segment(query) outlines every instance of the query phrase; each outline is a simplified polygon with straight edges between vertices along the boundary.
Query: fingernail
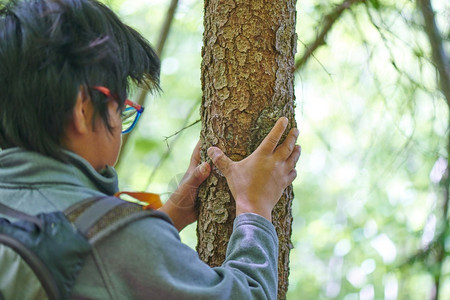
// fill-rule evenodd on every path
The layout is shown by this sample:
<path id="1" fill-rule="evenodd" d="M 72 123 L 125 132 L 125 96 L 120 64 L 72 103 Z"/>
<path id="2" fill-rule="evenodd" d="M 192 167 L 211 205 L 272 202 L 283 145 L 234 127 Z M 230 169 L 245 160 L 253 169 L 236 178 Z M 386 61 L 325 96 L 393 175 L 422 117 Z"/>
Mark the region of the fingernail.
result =
<path id="1" fill-rule="evenodd" d="M 283 117 L 282 124 L 282 125 L 286 127 L 288 125 L 288 121 L 287 117 Z"/>
<path id="2" fill-rule="evenodd" d="M 217 152 L 215 148 L 211 147 L 209 149 L 208 147 L 207 153 L 210 158 L 216 157 L 215 156 Z"/>

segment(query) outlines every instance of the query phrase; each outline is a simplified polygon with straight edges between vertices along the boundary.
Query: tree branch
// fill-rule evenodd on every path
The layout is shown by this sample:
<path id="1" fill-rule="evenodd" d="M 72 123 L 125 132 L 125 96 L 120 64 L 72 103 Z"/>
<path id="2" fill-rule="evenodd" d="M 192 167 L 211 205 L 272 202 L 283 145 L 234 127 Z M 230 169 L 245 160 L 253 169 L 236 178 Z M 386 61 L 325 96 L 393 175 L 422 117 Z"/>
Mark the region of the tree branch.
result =
<path id="1" fill-rule="evenodd" d="M 417 5 L 423 16 L 425 33 L 426 33 L 430 43 L 431 51 L 431 55 L 439 76 L 439 82 L 440 88 L 446 100 L 449 110 L 448 128 L 450 129 L 450 62 L 443 45 L 441 33 L 437 27 L 434 12 L 430 0 L 417 0 Z M 442 271 L 444 260 L 446 256 L 445 251 L 445 240 L 449 229 L 448 218 L 449 207 L 450 163 L 450 132 L 448 132 L 447 143 L 447 165 L 445 173 L 441 181 L 443 188 L 443 197 L 441 227 L 442 232 L 439 236 L 436 242 L 438 242 L 436 262 L 438 268 L 434 277 L 435 285 L 432 295 L 432 299 L 439 299 L 440 288 L 442 281 Z"/>
<path id="2" fill-rule="evenodd" d="M 175 133 L 165 138 L 166 146 L 167 144 L 167 149 L 153 169 L 147 181 L 146 187 L 148 190 L 148 188 L 152 182 L 156 173 L 162 165 L 168 158 L 169 157 L 176 142 L 177 142 L 181 135 L 180 133 L 196 124 L 200 122 L 202 120 L 198 120 L 194 122 L 189 125 L 187 123 L 190 118 L 195 111 L 197 111 L 201 100 L 199 100 L 192 106 L 189 112 L 184 121 L 182 128 Z M 169 139 L 173 137 L 175 136 L 169 146 L 168 139 Z"/>
<path id="3" fill-rule="evenodd" d="M 155 50 L 158 56 L 161 57 L 168 35 L 170 31 L 171 25 L 172 24 L 176 9 L 178 5 L 178 0 L 172 0 L 169 7 L 162 27 L 161 28 L 157 45 Z M 125 150 L 131 135 L 133 134 L 133 131 L 122 137 L 122 150 L 119 155 L 118 160 L 119 165 L 123 155 L 126 151 Z M 146 95 L 147 97 L 149 91 L 140 87 L 137 99 L 138 104 L 143 105 L 145 101 Z"/>
<path id="4" fill-rule="evenodd" d="M 201 119 L 199 119 L 190 124 L 185 126 L 179 130 L 169 136 L 165 137 L 164 140 L 165 141 L 168 148 L 170 149 L 170 147 L 168 143 L 168 140 L 173 137 L 179 134 L 183 131 L 191 127 L 200 122 L 201 122 Z"/>
<path id="5" fill-rule="evenodd" d="M 163 25 L 160 32 L 158 42 L 155 49 L 158 56 L 158 57 L 162 57 L 162 53 L 169 33 L 178 4 L 178 0 L 171 0 L 171 2 L 167 12 L 166 15 Z M 149 91 L 146 89 L 141 89 L 140 92 L 138 99 L 138 103 L 142 106 L 145 101 L 145 99 Z"/>
<path id="6" fill-rule="evenodd" d="M 308 45 L 305 45 L 306 50 L 302 57 L 295 62 L 294 70 L 296 72 L 302 68 L 313 55 L 316 50 L 321 46 L 325 45 L 325 39 L 328 34 L 331 30 L 333 26 L 343 13 L 346 10 L 350 8 L 353 4 L 366 2 L 366 0 L 344 0 L 341 4 L 336 7 L 331 13 L 327 14 L 324 18 L 324 24 L 321 30 L 314 41 Z"/>
<path id="7" fill-rule="evenodd" d="M 430 42 L 432 58 L 436 68 L 439 74 L 440 80 L 439 80 L 441 89 L 446 99 L 447 103 L 450 109 L 450 63 L 449 58 L 444 48 L 441 34 L 438 29 L 435 20 L 435 16 L 430 0 L 417 0 L 419 8 L 423 16 L 424 20 L 424 28 Z"/>

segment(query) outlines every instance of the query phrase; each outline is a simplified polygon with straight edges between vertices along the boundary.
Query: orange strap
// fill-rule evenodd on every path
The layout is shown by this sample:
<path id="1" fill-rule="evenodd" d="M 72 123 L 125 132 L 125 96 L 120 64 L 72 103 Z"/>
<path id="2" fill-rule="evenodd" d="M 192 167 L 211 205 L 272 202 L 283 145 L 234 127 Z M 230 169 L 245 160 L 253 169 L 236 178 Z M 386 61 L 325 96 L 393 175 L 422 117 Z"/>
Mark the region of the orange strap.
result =
<path id="1" fill-rule="evenodd" d="M 156 210 L 162 207 L 162 203 L 158 194 L 142 192 L 131 192 L 123 191 L 121 192 L 117 192 L 114 196 L 118 197 L 123 194 L 127 195 L 139 201 L 135 201 L 137 202 L 142 202 L 143 208 L 144 210 L 148 210 L 151 209 Z"/>

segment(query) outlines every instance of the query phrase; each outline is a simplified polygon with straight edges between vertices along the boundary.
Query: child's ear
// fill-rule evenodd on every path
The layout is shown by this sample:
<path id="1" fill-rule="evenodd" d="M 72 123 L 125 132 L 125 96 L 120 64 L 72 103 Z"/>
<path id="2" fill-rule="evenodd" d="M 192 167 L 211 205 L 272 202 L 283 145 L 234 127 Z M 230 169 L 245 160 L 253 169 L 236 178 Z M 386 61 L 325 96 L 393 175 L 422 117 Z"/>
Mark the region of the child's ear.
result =
<path id="1" fill-rule="evenodd" d="M 86 90 L 84 86 L 80 86 L 77 96 L 76 102 L 74 108 L 73 108 L 71 124 L 72 128 L 77 134 L 84 134 L 92 130 L 93 107 L 90 97 Z"/>

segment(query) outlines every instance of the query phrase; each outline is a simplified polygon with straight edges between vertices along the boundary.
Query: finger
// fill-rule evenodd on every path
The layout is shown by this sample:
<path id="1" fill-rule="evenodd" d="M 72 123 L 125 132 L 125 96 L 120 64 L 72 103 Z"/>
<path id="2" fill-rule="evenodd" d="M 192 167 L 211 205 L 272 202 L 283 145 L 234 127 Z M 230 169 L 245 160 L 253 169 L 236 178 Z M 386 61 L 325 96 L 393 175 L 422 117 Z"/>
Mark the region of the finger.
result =
<path id="1" fill-rule="evenodd" d="M 194 170 L 201 162 L 200 154 L 201 146 L 200 140 L 199 140 L 194 148 L 193 152 L 192 152 L 188 168 L 181 181 L 181 183 L 185 181 L 190 173 L 192 173 Z"/>
<path id="2" fill-rule="evenodd" d="M 290 185 L 294 181 L 297 176 L 297 172 L 294 168 L 293 170 L 291 170 L 287 176 L 287 183 L 286 187 Z"/>
<path id="3" fill-rule="evenodd" d="M 266 153 L 272 153 L 276 147 L 288 124 L 288 120 L 286 117 L 282 117 L 280 118 L 279 118 L 274 126 L 269 133 L 264 139 L 258 149 L 265 152 Z"/>
<path id="4" fill-rule="evenodd" d="M 190 164 L 190 168 L 192 166 L 197 166 L 200 164 L 201 160 L 200 156 L 201 144 L 200 140 L 199 140 L 196 145 L 191 156 Z"/>
<path id="5" fill-rule="evenodd" d="M 180 205 L 179 201 L 188 201 L 189 203 L 193 203 L 197 190 L 201 183 L 203 183 L 209 175 L 211 170 L 210 165 L 206 162 L 205 162 L 195 168 L 193 172 L 186 174 L 184 179 L 178 188 L 172 196 L 171 199 L 175 204 Z"/>
<path id="6" fill-rule="evenodd" d="M 282 160 L 286 159 L 291 155 L 295 148 L 295 144 L 297 140 L 299 133 L 298 129 L 296 128 L 292 128 L 289 133 L 288 135 L 281 145 L 277 148 L 275 152 L 279 155 Z"/>
<path id="7" fill-rule="evenodd" d="M 300 157 L 301 153 L 301 147 L 300 145 L 296 145 L 292 153 L 286 161 L 286 166 L 287 170 L 291 170 L 294 169 Z"/>
<path id="8" fill-rule="evenodd" d="M 200 152 L 201 148 L 201 144 L 200 140 L 199 140 L 193 150 L 188 168 L 186 172 L 180 182 L 182 185 L 187 179 L 194 171 L 200 164 L 201 162 Z"/>
<path id="9" fill-rule="evenodd" d="M 209 176 L 211 169 L 209 163 L 205 162 L 200 165 L 197 166 L 187 179 L 185 183 L 192 187 L 197 188 L 198 188 L 203 181 Z"/>
<path id="10" fill-rule="evenodd" d="M 223 151 L 216 147 L 210 147 L 207 151 L 208 155 L 211 159 L 214 164 L 223 174 L 223 175 L 227 177 L 229 168 L 233 161 L 226 156 L 223 152 Z"/>

